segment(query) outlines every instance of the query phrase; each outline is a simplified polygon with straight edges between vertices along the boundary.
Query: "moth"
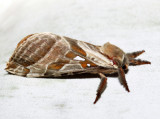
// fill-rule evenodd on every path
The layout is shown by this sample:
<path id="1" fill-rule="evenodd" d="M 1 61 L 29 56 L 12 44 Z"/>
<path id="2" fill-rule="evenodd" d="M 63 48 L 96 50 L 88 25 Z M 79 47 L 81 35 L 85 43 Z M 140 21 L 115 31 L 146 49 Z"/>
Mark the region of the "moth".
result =
<path id="1" fill-rule="evenodd" d="M 147 64 L 151 64 L 151 62 L 144 60 L 138 59 L 134 59 L 138 56 L 145 52 L 144 50 L 130 53 L 126 53 L 118 47 L 108 42 L 101 46 L 94 45 L 86 42 L 77 40 L 63 36 L 56 35 L 51 33 L 36 33 L 27 36 L 21 40 L 18 44 L 5 69 L 9 73 L 21 76 L 30 77 L 59 77 L 79 74 L 83 75 L 84 74 L 98 74 L 101 80 L 99 85 L 94 103 L 95 104 L 100 98 L 107 86 L 107 79 L 106 75 L 111 74 L 117 74 L 120 83 L 126 90 L 126 91 L 130 92 L 125 76 L 126 71 L 127 71 L 129 66 L 133 66 Z"/>

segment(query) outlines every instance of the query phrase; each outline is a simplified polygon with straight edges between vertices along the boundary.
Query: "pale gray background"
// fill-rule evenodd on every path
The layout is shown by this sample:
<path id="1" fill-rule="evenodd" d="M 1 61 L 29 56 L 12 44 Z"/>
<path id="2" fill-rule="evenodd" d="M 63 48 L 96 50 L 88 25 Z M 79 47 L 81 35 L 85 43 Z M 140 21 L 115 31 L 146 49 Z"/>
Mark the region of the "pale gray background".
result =
<path id="1" fill-rule="evenodd" d="M 1 0 L 0 3 L 0 119 L 73 119 L 71 118 L 80 119 L 150 119 L 160 119 L 160 78 L 159 74 L 160 70 L 160 1 L 158 0 Z M 88 79 L 67 80 L 55 79 L 46 79 L 26 78 L 17 76 L 9 75 L 4 71 L 5 65 L 9 58 L 12 54 L 18 42 L 25 36 L 32 33 L 37 33 L 40 32 L 52 32 L 56 34 L 62 35 L 99 45 L 102 45 L 108 41 L 120 47 L 125 51 L 128 52 L 145 49 L 146 53 L 139 58 L 151 60 L 152 65 L 148 65 L 136 67 L 130 67 L 130 71 L 126 76 L 131 93 L 127 93 L 122 86 L 120 86 L 117 78 L 108 78 L 108 87 L 99 102 L 95 105 L 92 104 L 95 98 L 97 88 L 100 80 L 98 78 Z"/>

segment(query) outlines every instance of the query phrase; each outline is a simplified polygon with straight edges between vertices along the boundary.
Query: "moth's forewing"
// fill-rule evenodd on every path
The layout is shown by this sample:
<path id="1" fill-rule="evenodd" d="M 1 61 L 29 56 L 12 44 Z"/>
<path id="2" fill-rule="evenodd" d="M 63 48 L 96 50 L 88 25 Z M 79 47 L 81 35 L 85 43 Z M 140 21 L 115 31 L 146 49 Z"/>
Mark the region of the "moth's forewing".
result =
<path id="1" fill-rule="evenodd" d="M 81 56 L 87 60 L 97 65 L 97 66 L 114 68 L 112 67 L 117 68 L 117 66 L 113 64 L 113 61 L 112 61 L 105 56 L 100 50 L 100 46 L 96 46 L 86 42 L 75 40 L 70 38 L 66 38 L 65 36 L 65 39 L 71 46 L 72 51 L 80 56 Z"/>
<path id="2" fill-rule="evenodd" d="M 111 60 L 110 60 L 100 52 L 99 47 L 101 46 L 96 46 L 85 42 L 72 39 L 67 37 L 63 37 L 49 33 L 41 33 L 37 34 L 31 35 L 23 39 L 18 45 L 15 51 L 10 60 L 6 69 L 9 72 L 14 74 L 21 75 L 29 77 L 41 77 L 46 76 L 46 75 L 55 77 L 60 76 L 65 73 L 69 75 L 74 74 L 71 72 L 91 73 L 99 71 L 99 67 L 112 68 L 116 68 L 116 67 Z M 77 60 L 76 57 L 80 57 L 83 59 L 81 60 Z"/>
<path id="3" fill-rule="evenodd" d="M 68 73 L 68 75 L 70 75 L 77 72 L 78 73 L 97 73 L 99 69 L 100 72 L 100 68 L 98 67 L 102 67 L 115 68 L 113 65 L 112 61 L 111 61 L 106 57 L 102 54 L 100 53 L 99 46 L 96 46 L 85 42 L 79 41 L 66 37 L 62 37 L 62 41 L 67 43 L 67 44 L 69 47 L 68 51 L 64 54 L 66 55 L 62 55 L 63 59 L 63 61 L 60 59 L 59 59 L 55 62 L 54 62 L 48 66 L 48 69 L 46 75 L 50 75 L 52 72 L 54 76 L 66 73 Z M 76 58 L 77 56 L 82 58 L 82 60 L 77 60 Z M 62 45 L 61 47 L 63 47 Z M 109 65 L 108 63 L 109 61 Z"/>

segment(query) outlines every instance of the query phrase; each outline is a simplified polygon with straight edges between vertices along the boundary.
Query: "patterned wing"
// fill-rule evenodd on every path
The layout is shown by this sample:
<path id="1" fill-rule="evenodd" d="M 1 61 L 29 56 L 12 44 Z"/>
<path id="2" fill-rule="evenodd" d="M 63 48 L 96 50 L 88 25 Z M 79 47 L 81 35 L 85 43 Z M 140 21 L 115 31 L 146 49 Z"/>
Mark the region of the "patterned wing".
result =
<path id="1" fill-rule="evenodd" d="M 64 54 L 61 54 L 62 57 L 60 58 L 55 62 L 53 62 L 49 65 L 48 66 L 47 71 L 45 75 L 61 76 L 63 74 L 71 75 L 75 72 L 88 72 L 93 71 L 93 67 L 96 68 L 100 66 L 103 67 L 112 67 L 113 69 L 113 63 L 106 58 L 105 56 L 100 53 L 98 46 L 93 45 L 91 44 L 65 37 L 62 37 L 62 39 L 63 43 L 67 43 L 64 45 L 69 47 L 68 48 Z"/>
<path id="2" fill-rule="evenodd" d="M 77 55 L 85 59 L 86 60 L 91 62 L 98 66 L 111 68 L 117 68 L 117 66 L 113 64 L 113 62 L 109 59 L 105 55 L 101 53 L 100 48 L 102 46 L 97 46 L 90 44 L 86 42 L 76 40 L 66 37 L 64 37 L 64 39 L 67 43 L 68 42 L 69 45 L 71 50 L 72 51 Z"/>
<path id="3" fill-rule="evenodd" d="M 89 69 L 100 66 L 101 67 L 109 67 L 113 68 L 114 67 L 112 62 L 100 52 L 99 47 L 85 42 L 80 41 L 65 37 L 63 37 L 50 33 L 35 33 L 37 34 L 30 35 L 21 40 L 9 61 L 6 69 L 8 72 L 19 75 L 30 77 L 36 77 L 51 76 L 55 77 L 60 76 L 63 74 L 68 73 L 68 75 L 71 75 L 73 71 L 74 72 L 85 72 Z M 81 58 L 81 60 L 77 59 L 77 57 Z"/>

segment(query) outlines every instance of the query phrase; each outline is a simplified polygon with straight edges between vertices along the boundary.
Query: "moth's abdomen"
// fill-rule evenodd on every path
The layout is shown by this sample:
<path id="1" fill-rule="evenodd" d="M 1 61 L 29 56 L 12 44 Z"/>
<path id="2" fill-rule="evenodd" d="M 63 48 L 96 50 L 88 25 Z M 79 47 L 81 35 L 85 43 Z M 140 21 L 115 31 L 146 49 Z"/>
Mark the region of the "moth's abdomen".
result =
<path id="1" fill-rule="evenodd" d="M 14 52 L 12 56 L 7 64 L 7 66 L 6 70 L 11 73 L 14 74 L 25 76 L 29 73 L 31 73 L 31 75 L 35 73 L 44 74 L 45 70 L 45 66 L 46 67 L 52 62 L 56 61 L 56 58 L 58 58 L 58 54 L 61 54 L 63 57 L 63 55 L 67 49 L 67 47 L 62 40 L 61 37 L 58 36 L 51 33 L 39 33 L 31 35 L 30 35 L 21 40 Z"/>

